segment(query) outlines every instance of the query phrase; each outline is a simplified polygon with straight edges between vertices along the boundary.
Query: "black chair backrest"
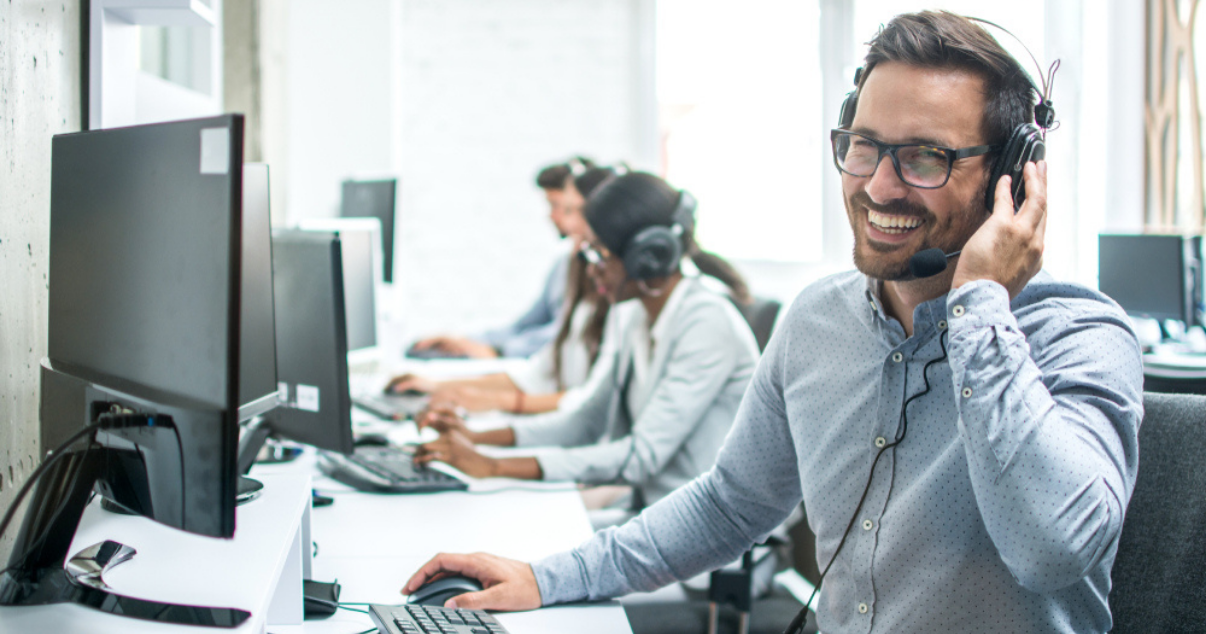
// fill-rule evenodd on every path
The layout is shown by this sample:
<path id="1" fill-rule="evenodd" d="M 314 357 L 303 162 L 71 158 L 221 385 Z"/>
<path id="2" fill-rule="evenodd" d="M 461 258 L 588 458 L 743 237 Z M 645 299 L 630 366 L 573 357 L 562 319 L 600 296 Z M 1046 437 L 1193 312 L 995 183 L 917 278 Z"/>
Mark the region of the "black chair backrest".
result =
<path id="1" fill-rule="evenodd" d="M 755 298 L 748 304 L 742 305 L 738 304 L 738 308 L 749 325 L 754 334 L 760 352 L 764 351 L 772 332 L 781 304 L 777 300 L 762 298 Z"/>
<path id="2" fill-rule="evenodd" d="M 1136 485 L 1129 504 L 1112 573 L 1112 589 L 1109 598 L 1115 633 L 1148 632 L 1206 632 L 1206 395 L 1149 393 L 1144 394 L 1145 415 L 1139 433 L 1140 463 Z"/>

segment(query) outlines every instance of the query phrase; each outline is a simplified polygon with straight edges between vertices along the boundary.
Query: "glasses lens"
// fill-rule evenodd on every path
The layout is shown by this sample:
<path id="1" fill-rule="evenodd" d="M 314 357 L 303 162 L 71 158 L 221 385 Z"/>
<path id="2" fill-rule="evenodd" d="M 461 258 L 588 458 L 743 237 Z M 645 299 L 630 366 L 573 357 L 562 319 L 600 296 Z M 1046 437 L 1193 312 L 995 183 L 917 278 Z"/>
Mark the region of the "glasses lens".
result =
<path id="1" fill-rule="evenodd" d="M 928 146 L 905 146 L 899 148 L 896 154 L 904 180 L 909 184 L 922 187 L 937 187 L 944 184 L 949 173 L 951 163 L 945 150 Z"/>
<path id="2" fill-rule="evenodd" d="M 879 152 L 877 145 L 871 140 L 852 133 L 845 133 L 835 136 L 834 141 L 835 156 L 841 169 L 855 176 L 868 176 L 873 173 L 878 162 Z"/>

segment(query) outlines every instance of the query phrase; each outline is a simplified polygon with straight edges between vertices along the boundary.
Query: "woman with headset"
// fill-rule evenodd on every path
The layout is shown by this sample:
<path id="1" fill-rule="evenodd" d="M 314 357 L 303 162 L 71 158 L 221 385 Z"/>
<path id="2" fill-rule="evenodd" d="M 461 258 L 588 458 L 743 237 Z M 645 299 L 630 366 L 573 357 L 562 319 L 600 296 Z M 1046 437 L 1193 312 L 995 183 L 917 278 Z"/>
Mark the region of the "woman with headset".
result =
<path id="1" fill-rule="evenodd" d="M 601 185 L 586 204 L 587 246 L 583 249 L 596 290 L 616 303 L 631 302 L 636 305 L 620 328 L 610 374 L 592 388 L 580 406 L 520 421 L 500 429 L 473 432 L 454 412 L 438 408 L 420 415 L 418 423 L 441 431 L 440 438 L 417 448 L 417 462 L 444 461 L 474 477 L 499 476 L 526 479 L 569 480 L 594 484 L 627 484 L 632 486 L 631 512 L 659 499 L 712 467 L 758 359 L 754 337 L 732 301 L 748 301 L 748 289 L 739 274 L 722 258 L 700 250 L 694 239 L 694 199 L 647 173 L 628 173 Z M 476 451 L 475 444 L 543 448 L 536 457 L 490 457 Z M 700 272 L 724 282 L 733 298 L 714 291 L 698 276 L 684 276 L 679 260 L 688 255 Z"/>
<path id="2" fill-rule="evenodd" d="M 613 345 L 604 338 L 611 300 L 599 294 L 588 274 L 586 261 L 578 256 L 571 261 L 568 274 L 565 305 L 556 337 L 518 367 L 505 372 L 462 378 L 436 380 L 408 373 L 393 378 L 386 389 L 393 392 L 419 391 L 431 394 L 431 402 L 443 407 L 477 411 L 502 410 L 517 414 L 533 414 L 557 410 L 563 401 L 577 402 L 586 383 L 607 370 L 600 364 L 596 370 L 596 360 L 608 357 L 607 346 Z M 576 250 L 582 245 L 586 227 L 584 212 L 586 198 L 604 181 L 615 176 L 618 169 L 610 167 L 590 167 L 566 177 L 563 193 L 564 223 Z"/>

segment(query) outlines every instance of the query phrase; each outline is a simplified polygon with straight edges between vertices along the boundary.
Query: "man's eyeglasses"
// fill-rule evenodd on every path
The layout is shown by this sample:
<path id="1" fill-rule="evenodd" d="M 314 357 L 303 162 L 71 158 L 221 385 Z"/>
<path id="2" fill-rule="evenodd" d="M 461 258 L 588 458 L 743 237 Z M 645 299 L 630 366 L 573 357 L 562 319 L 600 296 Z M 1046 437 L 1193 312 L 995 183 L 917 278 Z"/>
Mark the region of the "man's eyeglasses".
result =
<path id="1" fill-rule="evenodd" d="M 857 133 L 840 129 L 833 129 L 831 135 L 835 163 L 840 171 L 858 177 L 868 177 L 873 176 L 885 153 L 890 156 L 897 175 L 902 181 L 911 186 L 926 189 L 941 188 L 948 181 L 954 162 L 966 158 L 983 155 L 999 149 L 998 145 L 983 145 L 958 149 L 918 144 L 886 144 Z"/>

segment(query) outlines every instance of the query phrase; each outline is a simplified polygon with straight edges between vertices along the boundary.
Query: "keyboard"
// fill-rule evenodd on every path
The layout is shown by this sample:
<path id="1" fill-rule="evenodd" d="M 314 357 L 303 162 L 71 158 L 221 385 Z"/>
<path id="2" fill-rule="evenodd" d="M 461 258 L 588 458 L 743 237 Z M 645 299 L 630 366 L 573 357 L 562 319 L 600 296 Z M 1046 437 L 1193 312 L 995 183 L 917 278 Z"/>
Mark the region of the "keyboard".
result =
<path id="1" fill-rule="evenodd" d="M 414 464 L 412 455 L 395 447 L 363 446 L 356 448 L 352 455 L 323 451 L 319 453 L 318 466 L 323 473 L 336 480 L 362 491 L 385 493 L 420 493 L 467 490 L 468 486 L 465 482 L 443 472 Z"/>
<path id="2" fill-rule="evenodd" d="M 369 605 L 369 613 L 380 634 L 507 634 L 507 630 L 489 613 L 479 610 L 451 609 L 435 606 L 413 605 L 394 606 L 378 605 Z"/>
<path id="3" fill-rule="evenodd" d="M 426 407 L 430 397 L 426 395 L 414 396 L 379 394 L 361 394 L 353 397 L 352 401 L 354 405 L 380 418 L 391 420 L 404 420 L 412 418 Z"/>

